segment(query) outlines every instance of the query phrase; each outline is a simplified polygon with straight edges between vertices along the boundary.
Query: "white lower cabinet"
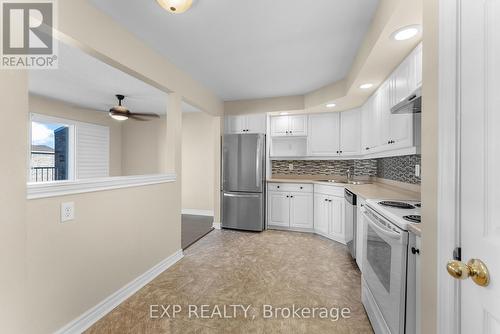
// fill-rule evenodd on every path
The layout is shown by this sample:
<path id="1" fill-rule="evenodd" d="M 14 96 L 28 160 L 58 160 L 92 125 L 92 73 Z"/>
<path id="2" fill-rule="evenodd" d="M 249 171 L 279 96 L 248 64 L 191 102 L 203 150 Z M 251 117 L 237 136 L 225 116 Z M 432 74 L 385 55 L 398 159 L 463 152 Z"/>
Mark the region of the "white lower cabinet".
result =
<path id="1" fill-rule="evenodd" d="M 345 204 L 343 194 L 343 188 L 335 186 L 320 186 L 315 188 L 314 203 L 314 230 L 315 232 L 338 242 L 345 244 Z"/>
<path id="2" fill-rule="evenodd" d="M 290 202 L 288 193 L 273 191 L 268 192 L 268 225 L 287 227 L 289 226 L 290 216 Z"/>
<path id="3" fill-rule="evenodd" d="M 298 229 L 304 229 L 313 230 L 313 200 L 312 185 L 290 184 L 272 184 L 268 185 L 268 226 L 271 227 Z"/>
<path id="4" fill-rule="evenodd" d="M 288 229 L 314 232 L 341 243 L 345 244 L 345 213 L 344 188 L 339 186 L 327 185 L 298 184 L 280 183 L 268 183 L 268 200 L 267 215 L 268 219 L 267 224 L 269 228 Z"/>

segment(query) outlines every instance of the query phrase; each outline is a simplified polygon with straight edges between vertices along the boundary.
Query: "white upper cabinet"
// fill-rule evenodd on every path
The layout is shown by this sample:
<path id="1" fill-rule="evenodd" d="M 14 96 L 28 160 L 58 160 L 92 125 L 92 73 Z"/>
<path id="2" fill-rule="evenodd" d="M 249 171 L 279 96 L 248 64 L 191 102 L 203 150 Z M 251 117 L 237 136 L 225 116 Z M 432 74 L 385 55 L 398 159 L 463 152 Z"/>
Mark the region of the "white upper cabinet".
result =
<path id="1" fill-rule="evenodd" d="M 321 114 L 309 115 L 309 133 L 308 140 L 309 156 L 339 156 L 339 149 L 340 141 L 339 143 L 340 121 L 340 113 L 325 113 Z"/>
<path id="2" fill-rule="evenodd" d="M 410 82 L 411 78 L 410 76 L 410 72 L 412 61 L 412 56 L 404 60 L 396 69 L 391 76 L 389 80 L 392 85 L 392 100 L 391 107 L 395 105 L 400 102 L 409 95 L 412 91 L 410 87 Z"/>
<path id="3" fill-rule="evenodd" d="M 307 115 L 292 115 L 290 116 L 275 116 L 271 118 L 271 136 L 307 136 Z"/>
<path id="4" fill-rule="evenodd" d="M 267 118 L 266 114 L 253 114 L 249 115 L 230 115 L 225 117 L 225 132 L 229 134 L 254 133 L 266 133 L 266 128 Z"/>
<path id="5" fill-rule="evenodd" d="M 266 114 L 252 114 L 246 116 L 246 127 L 247 133 L 261 133 L 265 134 L 266 133 L 267 123 L 267 118 Z"/>
<path id="6" fill-rule="evenodd" d="M 340 116 L 340 125 L 341 123 L 340 132 L 340 154 L 343 156 L 355 155 L 359 155 L 361 151 L 361 138 L 360 134 L 361 126 L 361 109 L 355 109 L 348 111 L 342 112 Z"/>

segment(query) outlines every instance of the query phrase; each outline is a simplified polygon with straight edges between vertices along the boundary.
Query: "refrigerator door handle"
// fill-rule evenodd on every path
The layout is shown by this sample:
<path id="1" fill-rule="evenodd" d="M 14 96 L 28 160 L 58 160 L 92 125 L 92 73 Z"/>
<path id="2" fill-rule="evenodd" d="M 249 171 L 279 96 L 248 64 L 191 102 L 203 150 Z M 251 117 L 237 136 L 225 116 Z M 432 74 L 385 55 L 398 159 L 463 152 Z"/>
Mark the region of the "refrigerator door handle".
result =
<path id="1" fill-rule="evenodd" d="M 257 142 L 256 159 L 256 187 L 258 187 L 260 186 L 261 176 L 260 165 L 261 167 L 261 151 L 262 141 L 262 137 L 259 137 Z"/>
<path id="2" fill-rule="evenodd" d="M 258 198 L 261 196 L 258 194 L 254 195 L 244 194 L 238 194 L 228 193 L 224 193 L 223 196 L 228 197 L 232 197 L 249 198 Z"/>

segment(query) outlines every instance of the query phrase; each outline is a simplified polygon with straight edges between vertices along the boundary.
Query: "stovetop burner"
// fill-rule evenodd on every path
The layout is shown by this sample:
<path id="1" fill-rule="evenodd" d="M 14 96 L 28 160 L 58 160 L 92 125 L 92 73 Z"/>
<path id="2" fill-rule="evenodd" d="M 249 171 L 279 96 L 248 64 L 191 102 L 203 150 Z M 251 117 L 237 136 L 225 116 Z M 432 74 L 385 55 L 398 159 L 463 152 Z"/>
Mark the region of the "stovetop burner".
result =
<path id="1" fill-rule="evenodd" d="M 406 215 L 408 216 L 403 216 L 403 220 L 404 219 L 413 223 L 420 223 L 421 221 L 421 216 L 419 215 Z"/>
<path id="2" fill-rule="evenodd" d="M 403 202 L 391 201 L 382 201 L 378 204 L 385 206 L 398 208 L 403 209 L 413 209 L 416 207 L 408 203 Z"/>

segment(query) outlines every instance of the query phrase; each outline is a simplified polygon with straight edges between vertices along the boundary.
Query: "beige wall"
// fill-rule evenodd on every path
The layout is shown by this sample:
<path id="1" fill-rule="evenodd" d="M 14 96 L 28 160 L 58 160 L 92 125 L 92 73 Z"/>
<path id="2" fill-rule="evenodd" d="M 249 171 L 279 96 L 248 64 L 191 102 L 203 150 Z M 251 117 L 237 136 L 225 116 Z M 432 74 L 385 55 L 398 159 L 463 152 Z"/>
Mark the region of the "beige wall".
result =
<path id="1" fill-rule="evenodd" d="M 3 144 L 4 153 L 0 157 L 0 228 L 0 333 L 22 333 L 26 332 L 27 315 L 26 298 L 26 222 L 25 216 L 26 180 L 26 170 L 28 143 L 28 134 L 27 130 L 28 116 L 27 112 L 28 106 L 28 80 L 26 72 L 16 71 L 2 71 L 0 78 L 0 140 Z"/>
<path id="2" fill-rule="evenodd" d="M 161 139 L 166 137 L 166 116 L 159 119 L 154 119 L 146 122 L 140 121 L 127 121 L 122 124 L 122 171 L 123 175 L 157 174 L 167 171 L 162 166 L 162 160 L 165 156 L 161 153 L 166 150 L 165 141 Z"/>
<path id="3" fill-rule="evenodd" d="M 200 112 L 198 113 L 183 113 L 182 142 L 182 209 L 188 209 L 207 210 L 214 211 L 214 199 L 216 152 L 216 146 L 214 139 L 218 118 Z"/>
<path id="4" fill-rule="evenodd" d="M 423 97 L 422 116 L 422 182 L 421 186 L 423 231 L 422 246 L 422 267 L 421 274 L 422 288 L 421 323 L 422 333 L 430 334 L 437 333 L 437 238 L 437 204 L 438 158 L 438 73 L 439 66 L 438 61 L 438 46 L 439 30 L 438 25 L 439 1 L 433 0 L 424 0 L 423 22 L 424 26 L 423 45 L 423 80 L 422 93 Z"/>
<path id="5" fill-rule="evenodd" d="M 8 161 L 1 161 L 0 183 L 2 187 L 0 194 L 0 296 L 0 333 L 51 333 L 86 311 L 159 262 L 180 249 L 181 179 L 173 183 L 35 200 L 26 200 L 26 172 L 28 145 L 27 137 L 29 106 L 27 73 L 23 71 L 5 71 L 0 77 L 0 109 L 2 130 L 0 134 L 7 153 Z M 98 11 L 86 0 L 59 1 L 59 29 L 65 39 L 97 56 L 102 60 L 161 88 L 172 92 L 176 99 L 169 100 L 165 149 L 161 153 L 160 164 L 163 169 L 181 174 L 181 98 L 214 115 L 222 114 L 222 103 L 216 96 L 175 67 L 105 15 Z M 64 224 L 59 223 L 60 204 L 67 201 L 75 202 L 76 221 Z M 123 52 L 123 45 L 127 45 L 127 52 Z"/>
<path id="6" fill-rule="evenodd" d="M 29 96 L 29 111 L 33 113 L 62 118 L 110 127 L 110 176 L 122 176 L 122 124 L 110 118 L 108 114 L 104 112 L 76 107 L 64 102 L 31 94 Z"/>

